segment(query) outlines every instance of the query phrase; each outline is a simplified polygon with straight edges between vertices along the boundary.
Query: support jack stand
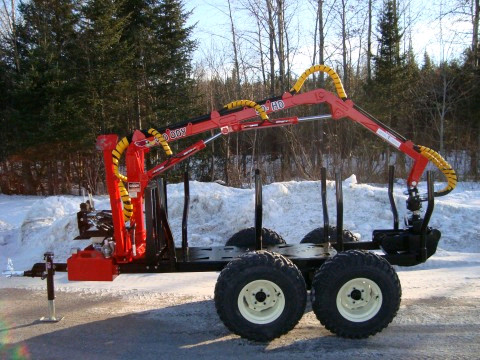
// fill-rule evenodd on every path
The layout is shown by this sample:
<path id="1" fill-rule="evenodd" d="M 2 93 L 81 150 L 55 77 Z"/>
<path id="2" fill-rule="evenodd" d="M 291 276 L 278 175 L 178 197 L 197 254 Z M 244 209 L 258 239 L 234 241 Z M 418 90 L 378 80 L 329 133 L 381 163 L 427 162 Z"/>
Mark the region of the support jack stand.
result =
<path id="1" fill-rule="evenodd" d="M 40 322 L 53 323 L 61 321 L 64 317 L 57 317 L 55 309 L 54 279 L 55 270 L 53 260 L 54 255 L 51 251 L 44 254 L 45 264 L 45 271 L 43 274 L 42 279 L 47 279 L 47 284 L 48 306 L 48 317 L 43 317 L 39 319 Z"/>

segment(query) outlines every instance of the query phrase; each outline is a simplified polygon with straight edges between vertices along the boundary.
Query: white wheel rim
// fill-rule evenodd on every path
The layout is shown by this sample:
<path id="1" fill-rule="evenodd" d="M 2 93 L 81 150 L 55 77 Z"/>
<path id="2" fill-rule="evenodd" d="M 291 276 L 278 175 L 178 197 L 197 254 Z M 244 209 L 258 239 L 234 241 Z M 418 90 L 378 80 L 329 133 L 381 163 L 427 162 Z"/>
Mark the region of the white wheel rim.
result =
<path id="1" fill-rule="evenodd" d="M 279 286 L 272 282 L 267 280 L 257 280 L 249 283 L 243 287 L 238 296 L 238 308 L 243 317 L 250 322 L 257 324 L 268 324 L 278 319 L 285 309 L 285 298 L 283 292 Z"/>
<path id="2" fill-rule="evenodd" d="M 372 319 L 380 310 L 383 300 L 382 293 L 378 285 L 372 280 L 365 278 L 356 278 L 349 281 L 342 286 L 338 292 L 336 302 L 338 311 L 346 319 L 353 322 L 363 322 Z"/>

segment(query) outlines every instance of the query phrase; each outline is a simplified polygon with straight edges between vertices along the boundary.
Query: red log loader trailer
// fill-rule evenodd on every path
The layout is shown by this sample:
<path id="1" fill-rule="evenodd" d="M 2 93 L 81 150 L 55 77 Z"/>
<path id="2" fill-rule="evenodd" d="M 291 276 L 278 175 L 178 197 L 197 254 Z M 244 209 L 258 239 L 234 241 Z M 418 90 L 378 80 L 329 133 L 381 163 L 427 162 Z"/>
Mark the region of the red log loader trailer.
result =
<path id="1" fill-rule="evenodd" d="M 71 255 L 66 264 L 52 264 L 51 255 L 47 255 L 47 270 L 68 271 L 69 281 L 112 281 L 118 274 L 176 272 L 221 271 L 215 289 L 214 301 L 220 318 L 231 331 L 245 338 L 260 341 L 268 341 L 290 331 L 303 316 L 309 289 L 313 309 L 318 319 L 327 329 L 340 336 L 350 338 L 365 338 L 382 330 L 391 322 L 399 309 L 401 294 L 400 282 L 392 265 L 411 266 L 424 262 L 435 253 L 441 232 L 428 226 L 434 206 L 434 197 L 446 195 L 456 186 L 455 170 L 437 153 L 426 147 L 417 145 L 379 121 L 348 99 L 338 75 L 328 66 L 316 65 L 304 72 L 292 89 L 279 96 L 260 101 L 240 100 L 229 103 L 221 110 L 159 129 L 138 130 L 119 141 L 117 135 L 100 135 L 95 146 L 103 153 L 111 210 L 95 210 L 92 200 L 82 203 L 78 215 L 79 239 L 92 239 L 92 245 Z M 310 233 L 298 244 L 286 244 L 277 233 L 262 227 L 262 207 L 261 176 L 256 172 L 255 226 L 241 231 L 232 237 L 225 246 L 193 247 L 188 245 L 187 228 L 189 205 L 188 175 L 185 176 L 185 199 L 182 230 L 182 246 L 176 248 L 168 220 L 166 182 L 158 176 L 203 149 L 218 137 L 249 130 L 295 125 L 310 121 L 329 119 L 339 120 L 346 118 L 364 127 L 412 159 L 413 163 L 407 181 L 407 208 L 409 212 L 403 229 L 399 228 L 398 214 L 393 197 L 393 167 L 390 171 L 388 191 L 393 218 L 393 228 L 374 230 L 370 241 L 357 241 L 351 233 L 343 229 L 343 200 L 340 174 L 336 176 L 337 227 L 329 226 L 326 204 L 326 170 L 322 169 L 321 184 L 324 225 Z M 329 114 L 306 117 L 291 116 L 272 119 L 271 115 L 299 105 L 328 104 Z M 447 184 L 443 190 L 435 192 L 431 175 L 427 174 L 428 194 L 420 194 L 417 186 L 429 160 L 446 176 Z M 332 78 L 337 95 L 322 88 L 300 93 L 306 78 L 314 72 L 325 72 Z M 212 136 L 196 143 L 174 155 L 168 143 L 205 132 L 218 132 Z M 145 169 L 145 155 L 155 146 L 162 146 L 167 156 L 166 160 L 150 169 Z M 24 276 L 45 276 L 45 264 L 36 264 Z M 124 157 L 126 174 L 121 174 L 120 165 Z M 422 211 L 422 202 L 427 202 L 426 212 Z"/>

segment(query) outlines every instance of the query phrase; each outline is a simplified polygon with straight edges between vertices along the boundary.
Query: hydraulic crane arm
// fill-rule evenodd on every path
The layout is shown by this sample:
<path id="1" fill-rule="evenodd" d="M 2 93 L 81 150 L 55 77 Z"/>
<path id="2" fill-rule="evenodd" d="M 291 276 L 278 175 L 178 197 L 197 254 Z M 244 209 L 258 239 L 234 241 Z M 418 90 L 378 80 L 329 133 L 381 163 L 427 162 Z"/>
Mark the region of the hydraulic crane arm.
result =
<path id="1" fill-rule="evenodd" d="M 222 135 L 254 129 L 293 125 L 303 122 L 331 118 L 335 120 L 346 118 L 361 125 L 414 160 L 407 181 L 409 194 L 417 194 L 417 185 L 429 161 L 433 163 L 440 169 L 447 179 L 447 186 L 434 194 L 439 197 L 450 192 L 456 186 L 456 175 L 450 165 L 436 152 L 428 148 L 414 144 L 363 110 L 348 99 L 338 76 L 330 67 L 319 65 L 310 68 L 302 74 L 292 89 L 282 95 L 257 102 L 246 100 L 240 100 L 229 103 L 223 109 L 159 129 L 139 130 L 117 142 L 117 135 L 102 135 L 97 140 L 97 147 L 103 151 L 107 175 L 107 183 L 111 202 L 116 244 L 115 256 L 118 262 L 128 262 L 135 258 L 142 258 L 144 254 L 146 232 L 144 228 L 143 201 L 144 192 L 150 180 L 205 148 L 207 143 Z M 330 114 L 308 117 L 291 117 L 270 119 L 270 114 L 302 105 L 313 105 L 316 104 L 327 104 Z M 316 71 L 323 71 L 330 75 L 334 83 L 337 95 L 322 88 L 300 93 L 301 88 L 307 77 Z M 174 155 L 169 146 L 170 142 L 213 130 L 220 130 L 217 134 L 206 140 L 201 140 Z M 144 156 L 153 146 L 162 146 L 167 156 L 166 160 L 149 170 L 145 170 Z M 125 151 L 127 175 L 121 174 L 119 170 L 120 159 Z M 420 205 L 414 205 L 412 211 L 420 210 Z M 130 227 L 125 226 L 130 220 Z"/>
<path id="2" fill-rule="evenodd" d="M 274 120 L 269 120 L 269 114 L 302 105 L 327 104 L 330 110 L 330 117 L 337 120 L 347 118 L 363 126 L 414 160 L 414 164 L 407 180 L 408 186 L 416 186 L 429 160 L 433 162 L 445 175 L 448 183 L 446 188 L 436 193 L 436 197 L 445 195 L 456 186 L 456 177 L 452 168 L 439 154 L 428 148 L 416 145 L 363 110 L 348 99 L 338 76 L 331 68 L 321 65 L 316 65 L 305 71 L 292 89 L 281 96 L 263 100 L 257 103 L 252 101 L 246 100 L 235 101 L 226 105 L 221 111 L 215 111 L 187 121 L 162 128 L 158 131 L 151 129 L 146 132 L 146 138 L 135 142 L 135 146 L 142 148 L 149 148 L 153 146 L 162 145 L 168 155 L 172 155 L 167 143 L 180 139 L 220 128 L 222 134 L 276 126 L 293 125 L 299 123 L 298 118 L 294 117 Z M 317 71 L 323 71 L 329 74 L 334 81 L 338 96 L 324 89 L 318 89 L 303 93 L 298 93 L 307 77 Z M 172 161 L 163 163 L 148 173 L 157 175 L 169 168 Z M 126 137 L 118 144 L 124 148 Z M 175 160 L 172 166 L 179 162 Z M 199 141 L 197 148 L 201 146 Z M 184 151 L 179 155 L 183 156 Z"/>

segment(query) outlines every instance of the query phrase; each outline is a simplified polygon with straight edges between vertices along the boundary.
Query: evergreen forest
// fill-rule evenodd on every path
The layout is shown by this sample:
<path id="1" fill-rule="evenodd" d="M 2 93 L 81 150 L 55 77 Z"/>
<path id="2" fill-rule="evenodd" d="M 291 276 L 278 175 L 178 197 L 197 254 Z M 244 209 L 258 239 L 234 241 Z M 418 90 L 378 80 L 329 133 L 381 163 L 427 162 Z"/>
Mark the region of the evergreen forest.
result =
<path id="1" fill-rule="evenodd" d="M 123 138 L 137 129 L 159 128 L 208 113 L 234 100 L 262 100 L 289 90 L 301 74 L 293 70 L 295 27 L 289 26 L 294 0 L 225 0 L 225 18 L 229 24 L 229 47 L 213 52 L 200 48 L 194 37 L 195 25 L 188 21 L 187 1 L 175 0 L 21 0 L 2 0 L 0 18 L 0 193 L 44 195 L 79 194 L 84 188 L 98 194 L 105 192 L 102 156 L 94 147 L 97 135 L 114 133 Z M 414 54 L 401 0 L 305 0 L 311 6 L 315 19 L 310 30 L 312 49 L 310 65 L 323 63 L 334 68 L 341 78 L 347 93 L 354 102 L 413 142 L 435 149 L 453 165 L 461 180 L 478 181 L 480 177 L 480 60 L 478 36 L 479 0 L 454 0 L 451 9 L 463 14 L 469 23 L 469 42 L 458 56 L 433 61 L 430 53 Z M 254 168 L 260 168 L 267 182 L 319 178 L 320 168 L 326 166 L 331 174 L 336 168 L 346 176 L 355 173 L 359 182 L 386 182 L 389 164 L 396 164 L 397 177 L 407 176 L 409 160 L 360 126 L 347 120 L 330 120 L 265 130 L 255 130 L 223 136 L 199 153 L 168 173 L 168 181 L 178 181 L 187 167 L 193 179 L 204 181 L 221 180 L 232 187 L 251 183 Z M 251 10 L 252 32 L 245 34 L 238 30 L 238 20 L 232 13 L 237 5 Z M 324 75 L 316 74 L 308 78 L 302 91 L 323 87 L 334 92 L 333 83 Z M 329 109 L 316 105 L 291 109 L 277 116 L 304 116 L 324 113 Z M 326 45 L 327 31 L 334 21 L 339 46 L 335 59 Z M 174 152 L 181 151 L 199 136 L 170 143 Z M 148 169 L 166 157 L 159 150 L 152 151 L 147 163 Z M 362 16 L 362 26 L 354 29 L 348 19 L 354 11 Z M 353 37 L 362 43 L 352 51 Z M 200 52 L 204 57 L 197 61 L 193 54 Z"/>

